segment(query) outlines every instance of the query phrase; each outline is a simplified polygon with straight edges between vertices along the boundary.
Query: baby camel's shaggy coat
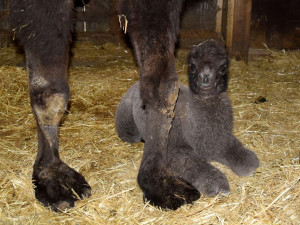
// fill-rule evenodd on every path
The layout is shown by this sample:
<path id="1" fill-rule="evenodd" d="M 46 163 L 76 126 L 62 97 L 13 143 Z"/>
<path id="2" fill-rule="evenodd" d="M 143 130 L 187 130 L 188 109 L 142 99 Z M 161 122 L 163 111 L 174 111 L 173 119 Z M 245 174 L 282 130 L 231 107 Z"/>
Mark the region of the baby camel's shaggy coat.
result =
<path id="1" fill-rule="evenodd" d="M 259 165 L 258 157 L 251 151 L 243 147 L 241 143 L 232 133 L 233 125 L 232 108 L 231 103 L 226 93 L 228 73 L 228 57 L 226 53 L 225 48 L 213 40 L 209 40 L 194 48 L 191 52 L 188 59 L 189 67 L 189 87 L 181 84 L 179 95 L 175 110 L 175 116 L 169 137 L 168 146 L 168 167 L 175 176 L 178 176 L 190 183 L 202 193 L 209 196 L 213 196 L 221 192 L 228 195 L 230 191 L 227 178 L 222 172 L 210 164 L 211 161 L 216 161 L 224 164 L 240 176 L 245 176 L 253 174 Z M 146 110 L 143 109 L 142 101 L 140 97 L 139 82 L 137 82 L 129 89 L 119 105 L 116 115 L 116 127 L 119 137 L 123 140 L 129 142 L 138 142 L 143 140 L 147 143 L 146 128 Z"/>

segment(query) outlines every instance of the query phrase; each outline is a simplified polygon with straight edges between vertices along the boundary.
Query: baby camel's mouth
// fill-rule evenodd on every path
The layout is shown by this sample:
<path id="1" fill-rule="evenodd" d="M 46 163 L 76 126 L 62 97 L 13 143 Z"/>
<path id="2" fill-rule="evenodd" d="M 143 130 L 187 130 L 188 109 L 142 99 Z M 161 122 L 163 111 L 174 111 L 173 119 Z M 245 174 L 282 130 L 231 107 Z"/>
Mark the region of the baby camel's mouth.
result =
<path id="1" fill-rule="evenodd" d="M 200 89 L 200 90 L 207 91 L 211 90 L 211 89 L 215 88 L 215 83 L 202 83 L 199 85 Z"/>
<path id="2" fill-rule="evenodd" d="M 198 87 L 199 85 L 200 90 L 205 91 L 209 91 L 214 88 L 215 88 L 216 84 L 216 81 L 214 76 L 212 75 L 201 75 L 199 78 L 198 83 Z"/>

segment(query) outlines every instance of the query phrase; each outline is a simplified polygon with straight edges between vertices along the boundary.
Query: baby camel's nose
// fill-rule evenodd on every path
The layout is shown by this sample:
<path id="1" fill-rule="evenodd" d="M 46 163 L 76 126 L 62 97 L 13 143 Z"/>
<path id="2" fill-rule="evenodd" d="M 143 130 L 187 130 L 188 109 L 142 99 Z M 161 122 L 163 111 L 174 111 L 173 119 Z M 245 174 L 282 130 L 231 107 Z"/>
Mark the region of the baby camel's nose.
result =
<path id="1" fill-rule="evenodd" d="M 209 68 L 211 67 L 205 66 L 204 67 L 201 73 L 200 74 L 200 75 L 202 78 L 203 83 L 209 83 L 209 81 L 213 74 L 211 69 Z"/>

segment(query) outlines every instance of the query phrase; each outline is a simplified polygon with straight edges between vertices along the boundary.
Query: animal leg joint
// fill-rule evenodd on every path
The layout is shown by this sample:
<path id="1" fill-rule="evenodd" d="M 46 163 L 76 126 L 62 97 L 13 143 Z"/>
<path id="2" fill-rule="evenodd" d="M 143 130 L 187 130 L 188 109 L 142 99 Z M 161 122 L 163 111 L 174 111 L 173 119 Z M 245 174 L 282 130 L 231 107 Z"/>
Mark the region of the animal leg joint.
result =
<path id="1" fill-rule="evenodd" d="M 51 94 L 44 93 L 42 94 L 38 94 L 38 103 L 36 102 L 32 105 L 39 125 L 43 133 L 49 144 L 50 148 L 58 148 L 58 142 L 57 138 L 58 128 L 59 123 L 65 112 L 67 104 L 67 99 L 65 94 L 61 93 L 57 93 Z"/>
<path id="2" fill-rule="evenodd" d="M 42 126 L 58 126 L 59 123 L 66 109 L 67 103 L 66 97 L 65 94 L 60 93 L 56 93 L 48 96 L 44 96 L 40 97 L 43 99 L 38 99 L 43 103 L 41 104 L 35 104 L 34 102 L 33 108 L 38 120 L 38 123 Z"/>

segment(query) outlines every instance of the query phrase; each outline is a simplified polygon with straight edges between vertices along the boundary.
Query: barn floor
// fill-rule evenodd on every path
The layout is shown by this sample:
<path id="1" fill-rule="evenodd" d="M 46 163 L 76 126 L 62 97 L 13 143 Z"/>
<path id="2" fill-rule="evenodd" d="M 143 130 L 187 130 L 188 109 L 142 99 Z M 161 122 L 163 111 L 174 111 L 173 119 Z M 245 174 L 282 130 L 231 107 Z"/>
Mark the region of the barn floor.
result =
<path id="1" fill-rule="evenodd" d="M 231 61 L 229 86 L 228 93 L 234 106 L 235 134 L 246 146 L 256 152 L 260 160 L 260 167 L 254 176 L 240 178 L 220 164 L 214 164 L 227 174 L 232 193 L 226 198 L 211 198 L 203 196 L 192 205 L 185 206 L 175 211 L 163 211 L 143 203 L 142 193 L 137 184 L 136 178 L 143 151 L 143 144 L 130 144 L 122 142 L 116 135 L 114 124 L 114 114 L 118 103 L 127 90 L 138 78 L 138 71 L 130 49 L 114 44 L 95 46 L 88 42 L 76 43 L 73 53 L 72 65 L 69 70 L 69 81 L 71 92 L 71 107 L 60 128 L 60 153 L 63 160 L 85 176 L 94 191 L 90 198 L 77 202 L 75 208 L 59 213 L 46 209 L 35 199 L 31 181 L 32 169 L 37 148 L 37 137 L 36 126 L 29 102 L 26 71 L 23 67 L 23 56 L 15 53 L 15 47 L 0 49 L 0 169 L 0 224 L 285 224 L 300 224 L 300 166 L 299 162 L 300 146 L 300 52 L 270 52 L 269 56 L 263 57 L 246 65 L 242 62 Z M 189 50 L 179 50 L 177 54 L 177 69 L 181 81 L 186 83 L 186 57 Z M 259 96 L 263 96 L 268 101 L 258 104 L 254 103 Z"/>

